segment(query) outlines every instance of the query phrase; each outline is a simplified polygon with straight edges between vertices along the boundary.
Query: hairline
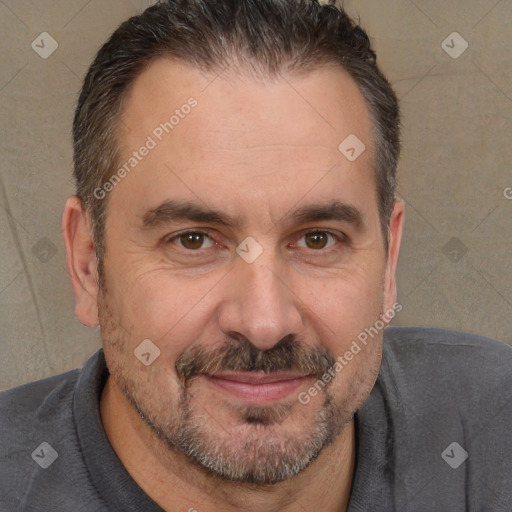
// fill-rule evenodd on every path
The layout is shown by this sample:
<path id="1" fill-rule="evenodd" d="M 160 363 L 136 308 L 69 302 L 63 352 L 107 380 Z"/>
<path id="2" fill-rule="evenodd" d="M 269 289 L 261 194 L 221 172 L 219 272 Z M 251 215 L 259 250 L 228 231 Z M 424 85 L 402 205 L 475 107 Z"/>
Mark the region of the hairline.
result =
<path id="1" fill-rule="evenodd" d="M 231 56 L 236 64 L 231 70 L 231 77 L 241 79 L 245 83 L 256 83 L 265 79 L 279 81 L 284 73 L 291 78 L 301 78 L 323 69 L 335 69 L 346 75 L 356 87 L 363 100 L 371 127 L 372 140 L 371 149 L 371 168 L 384 247 L 387 255 L 389 236 L 389 218 L 383 225 L 379 192 L 378 150 L 380 146 L 378 141 L 381 137 L 378 121 L 375 117 L 366 95 L 352 73 L 330 55 L 324 56 L 318 61 L 314 63 L 310 61 L 300 62 L 298 66 L 291 67 L 289 62 L 285 63 L 279 70 L 275 71 L 265 68 L 264 64 L 257 61 L 246 59 L 233 51 L 224 61 L 205 66 L 191 61 L 168 50 L 164 50 L 148 57 L 141 63 L 129 82 L 119 95 L 116 111 L 112 114 L 112 138 L 110 142 L 116 158 L 108 172 L 111 176 L 119 167 L 123 160 L 120 154 L 121 144 L 120 128 L 131 95 L 139 78 L 157 61 L 167 61 L 184 65 L 205 75 L 219 75 L 232 64 L 222 66 Z M 100 246 L 96 256 L 104 256 L 102 250 L 106 250 L 105 240 L 107 219 L 112 191 L 99 203 L 94 203 L 99 207 L 95 213 L 99 213 L 98 219 L 91 219 L 94 230 L 95 243 Z M 109 179 L 104 174 L 101 178 L 101 186 Z M 92 217 L 89 207 L 86 203 L 85 208 Z"/>

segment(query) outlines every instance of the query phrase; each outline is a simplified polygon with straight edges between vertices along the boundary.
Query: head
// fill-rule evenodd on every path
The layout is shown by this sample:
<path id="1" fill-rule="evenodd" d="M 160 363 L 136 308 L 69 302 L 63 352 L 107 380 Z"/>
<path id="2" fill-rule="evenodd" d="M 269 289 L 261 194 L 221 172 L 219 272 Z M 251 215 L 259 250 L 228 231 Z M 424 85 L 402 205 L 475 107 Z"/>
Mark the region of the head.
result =
<path id="1" fill-rule="evenodd" d="M 396 96 L 378 67 L 366 33 L 333 5 L 319 5 L 316 0 L 179 0 L 160 2 L 122 24 L 99 52 L 86 77 L 74 119 L 74 155 L 77 195 L 68 201 L 63 220 L 64 237 L 77 304 L 76 315 L 85 325 L 100 325 L 104 351 L 112 379 L 152 431 L 170 448 L 206 471 L 231 481 L 273 484 L 298 474 L 338 437 L 372 389 L 381 363 L 382 327 L 341 367 L 336 365 L 365 329 L 388 323 L 396 298 L 395 272 L 403 220 L 403 203 L 396 197 L 396 171 L 399 152 L 399 114 Z M 297 389 L 282 398 L 262 403 L 248 402 L 213 383 L 211 376 L 225 372 L 284 373 L 304 376 Z M 306 403 L 298 398 L 320 379 L 324 382 Z"/>

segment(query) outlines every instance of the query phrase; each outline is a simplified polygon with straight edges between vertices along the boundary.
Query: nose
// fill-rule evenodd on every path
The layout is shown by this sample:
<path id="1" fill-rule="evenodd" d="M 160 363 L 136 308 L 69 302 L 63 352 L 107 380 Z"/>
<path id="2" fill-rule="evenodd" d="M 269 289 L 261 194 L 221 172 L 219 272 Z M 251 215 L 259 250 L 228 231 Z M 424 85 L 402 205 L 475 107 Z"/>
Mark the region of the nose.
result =
<path id="1" fill-rule="evenodd" d="M 271 251 L 265 251 L 254 263 L 247 263 L 241 258 L 235 263 L 235 267 L 224 284 L 223 299 L 219 308 L 219 323 L 221 329 L 227 336 L 234 332 L 243 335 L 256 347 L 261 350 L 266 350 L 271 348 L 287 335 L 300 333 L 302 326 L 302 318 L 299 307 L 301 303 L 299 298 L 295 295 L 285 265 L 279 266 L 271 255 L 267 256 Z"/>

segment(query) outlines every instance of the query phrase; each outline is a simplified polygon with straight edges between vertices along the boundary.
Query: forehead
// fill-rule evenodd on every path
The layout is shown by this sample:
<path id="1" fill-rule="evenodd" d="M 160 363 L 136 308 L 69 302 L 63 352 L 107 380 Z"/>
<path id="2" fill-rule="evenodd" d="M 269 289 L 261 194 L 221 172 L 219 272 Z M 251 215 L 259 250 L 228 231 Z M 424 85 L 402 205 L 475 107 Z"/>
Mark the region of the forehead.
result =
<path id="1" fill-rule="evenodd" d="M 241 75 L 229 67 L 216 73 L 203 73 L 188 64 L 161 57 L 153 62 L 133 83 L 124 101 L 119 132 L 121 164 L 126 163 L 137 149 L 149 144 L 153 147 L 137 163 L 113 194 L 112 200 L 117 200 L 122 188 L 136 190 L 139 203 L 155 203 L 158 195 L 175 195 L 178 190 L 189 195 L 193 189 L 201 195 L 214 188 L 221 198 L 223 189 L 229 190 L 234 202 L 244 193 L 247 200 L 261 198 L 277 188 L 288 191 L 290 199 L 296 201 L 301 192 L 305 194 L 307 188 L 320 195 L 339 187 L 340 191 L 351 188 L 374 196 L 373 153 L 373 130 L 365 102 L 353 79 L 340 67 L 326 66 L 302 75 L 283 74 L 271 79 L 255 80 Z M 362 142 L 366 148 L 356 161 L 350 161 L 338 148 L 346 140 Z M 249 181 L 253 186 L 245 186 Z"/>
<path id="2" fill-rule="evenodd" d="M 272 78 L 252 78 L 248 70 L 239 71 L 229 66 L 207 74 L 183 62 L 168 58 L 159 58 L 154 61 L 135 79 L 126 96 L 122 116 L 124 127 L 131 131 L 138 128 L 145 133 L 152 132 L 156 121 L 168 120 L 175 109 L 179 109 L 188 98 L 193 97 L 198 101 L 200 108 L 195 111 L 201 121 L 194 124 L 193 129 L 199 137 L 205 130 L 197 131 L 203 126 L 208 132 L 208 140 L 214 144 L 218 142 L 212 137 L 211 124 L 236 132 L 230 135 L 243 135 L 259 122 L 263 121 L 267 129 L 250 134 L 252 138 L 265 139 L 279 134 L 279 140 L 290 141 L 310 138 L 313 142 L 324 138 L 326 143 L 335 143 L 348 132 L 359 134 L 361 138 L 368 138 L 371 131 L 369 114 L 363 98 L 356 84 L 347 72 L 338 66 L 326 65 L 310 72 L 296 75 L 283 72 Z M 287 132 L 279 132 L 279 128 L 287 123 Z M 295 121 L 305 121 L 299 127 Z"/>

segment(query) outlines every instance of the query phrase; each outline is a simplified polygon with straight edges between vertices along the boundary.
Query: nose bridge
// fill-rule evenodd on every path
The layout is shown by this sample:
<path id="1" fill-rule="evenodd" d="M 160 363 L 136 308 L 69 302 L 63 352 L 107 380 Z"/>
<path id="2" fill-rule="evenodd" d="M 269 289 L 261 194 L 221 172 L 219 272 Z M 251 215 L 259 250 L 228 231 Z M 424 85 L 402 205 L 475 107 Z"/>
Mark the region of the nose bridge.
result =
<path id="1" fill-rule="evenodd" d="M 241 333 L 260 349 L 265 350 L 271 348 L 285 336 L 291 333 L 298 333 L 302 322 L 300 313 L 293 298 L 293 294 L 283 281 L 283 266 L 279 265 L 274 251 L 267 247 L 256 260 L 250 263 L 241 258 L 236 262 L 232 275 L 230 285 L 232 292 L 228 294 L 229 298 L 223 309 L 222 328 L 225 332 L 234 331 Z"/>

